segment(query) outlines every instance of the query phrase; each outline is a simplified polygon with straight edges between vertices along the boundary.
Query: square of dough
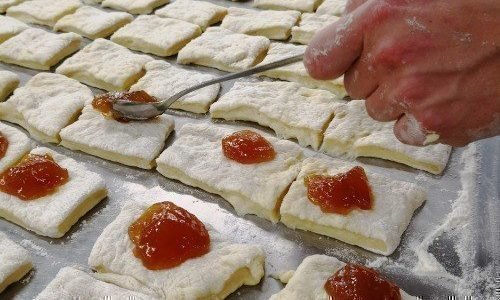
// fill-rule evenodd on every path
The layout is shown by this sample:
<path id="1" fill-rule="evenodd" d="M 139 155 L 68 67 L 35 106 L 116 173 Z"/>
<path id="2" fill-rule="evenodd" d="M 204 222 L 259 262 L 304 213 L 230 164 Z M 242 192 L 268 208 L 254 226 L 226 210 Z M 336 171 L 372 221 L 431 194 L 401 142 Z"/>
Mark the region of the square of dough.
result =
<path id="1" fill-rule="evenodd" d="M 16 89 L 13 95 L 6 101 L 0 104 L 0 119 L 10 122 L 18 124 L 27 129 L 32 137 L 43 142 L 50 142 L 55 143 L 59 142 L 59 132 L 66 126 L 75 120 L 80 113 L 86 102 L 90 102 L 93 98 L 91 90 L 87 87 L 77 81 L 58 74 L 48 73 L 39 73 L 33 77 L 22 87 Z"/>
<path id="2" fill-rule="evenodd" d="M 167 17 L 181 20 L 195 24 L 199 26 L 204 30 L 209 26 L 219 22 L 227 15 L 227 8 L 204 1 L 180 0 L 176 0 L 175 2 L 155 11 L 155 14 L 161 17 Z"/>
<path id="3" fill-rule="evenodd" d="M 0 15 L 0 43 L 1 43 L 10 38 L 29 28 L 29 26 L 22 22 L 17 20 L 17 19 L 6 16 L 4 16 Z"/>
<path id="4" fill-rule="evenodd" d="M 4 101 L 18 86 L 20 81 L 18 75 L 12 72 L 8 71 L 1 71 L 0 69 L 0 102 Z"/>
<path id="5" fill-rule="evenodd" d="M 105 0 L 101 3 L 102 7 L 107 7 L 118 10 L 126 11 L 133 14 L 149 14 L 156 8 L 165 4 L 169 3 L 169 0 Z"/>
<path id="6" fill-rule="evenodd" d="M 397 139 L 393 132 L 394 122 L 379 122 L 372 119 L 368 114 L 366 110 L 364 100 L 354 100 L 343 104 L 336 104 L 334 118 L 325 132 L 324 142 L 320 150 L 330 155 L 336 156 L 346 154 L 356 157 L 372 157 L 384 159 L 400 163 L 435 174 L 440 174 L 446 166 L 452 149 L 450 146 L 441 144 L 430 145 L 423 147 L 413 146 L 404 144 Z"/>
<path id="7" fill-rule="evenodd" d="M 90 39 L 104 38 L 107 37 L 124 25 L 131 22 L 133 19 L 133 15 L 123 12 L 108 12 L 89 6 L 82 6 L 72 14 L 67 15 L 62 18 L 54 25 L 54 31 L 74 32 Z"/>
<path id="8" fill-rule="evenodd" d="M 347 1 L 348 0 L 324 0 L 322 4 L 317 9 L 316 13 L 322 15 L 326 15 L 341 16 L 344 12 L 346 7 Z"/>
<path id="9" fill-rule="evenodd" d="M 25 0 L 0 0 L 0 13 L 5 13 L 8 8 L 12 6 L 16 5 L 24 1 Z"/>
<path id="10" fill-rule="evenodd" d="M 298 267 L 284 289 L 275 295 L 271 296 L 270 300 L 301 300 L 305 299 L 316 300 L 327 300 L 331 297 L 325 291 L 324 286 L 327 280 L 340 269 L 344 267 L 345 263 L 340 261 L 336 258 L 324 255 L 311 255 L 313 256 L 306 257 Z M 400 289 L 401 300 L 413 300 L 416 298 L 409 295 L 404 291 Z"/>
<path id="11" fill-rule="evenodd" d="M 23 31 L 17 35 L 0 44 L 0 61 L 11 64 L 14 64 L 29 68 L 43 70 L 48 70 L 64 58 L 78 50 L 82 39 L 79 35 L 72 33 L 57 34 L 48 32 L 44 30 L 36 28 L 31 28 Z"/>
<path id="12" fill-rule="evenodd" d="M 314 232 L 334 238 L 350 244 L 358 246 L 379 254 L 389 255 L 396 249 L 400 242 L 401 236 L 409 224 L 414 212 L 425 201 L 426 193 L 416 185 L 411 183 L 393 180 L 375 173 L 365 170 L 373 197 L 373 208 L 369 210 L 356 209 L 345 215 L 330 213 L 325 213 L 308 199 L 307 188 L 304 182 L 305 177 L 312 174 L 333 176 L 338 174 L 347 172 L 356 165 L 338 160 L 325 160 L 313 158 L 309 158 L 304 161 L 300 173 L 285 196 L 280 210 L 282 223 L 291 228 Z"/>
<path id="13" fill-rule="evenodd" d="M 88 85 L 109 91 L 124 91 L 145 74 L 144 65 L 148 62 L 153 60 L 150 56 L 137 54 L 120 45 L 104 39 L 97 39 L 77 53 L 63 62 L 56 70 L 56 72 L 68 76 Z"/>
<path id="14" fill-rule="evenodd" d="M 7 10 L 7 15 L 15 18 L 27 23 L 30 23 L 44 25 L 52 27 L 59 19 L 68 14 L 72 13 L 83 4 L 78 0 L 29 0 L 31 1 L 26 1 L 16 6 L 9 7 Z"/>
<path id="15" fill-rule="evenodd" d="M 35 299 L 38 300 L 71 299 L 110 299 L 147 300 L 152 298 L 148 295 L 142 294 L 137 292 L 131 291 L 115 285 L 98 280 L 93 275 L 71 267 L 64 267 L 58 272 L 56 276 Z"/>
<path id="16" fill-rule="evenodd" d="M 207 81 L 215 78 L 215 76 L 194 71 L 182 69 L 162 60 L 156 60 L 146 64 L 146 74 L 135 84 L 129 89 L 133 91 L 143 90 L 160 100 L 164 100 L 168 99 L 176 93 L 205 81 Z M 172 104 L 169 108 L 183 110 L 196 113 L 205 113 L 209 110 L 210 104 L 214 102 L 218 95 L 220 88 L 220 84 L 214 84 L 195 91 L 181 98 Z"/>
<path id="17" fill-rule="evenodd" d="M 146 194 L 139 199 L 127 202 L 120 213 L 114 221 L 106 227 L 92 249 L 88 262 L 91 267 L 99 272 L 96 276 L 100 279 L 113 283 L 128 289 L 148 294 L 163 299 L 223 299 L 243 285 L 257 285 L 264 274 L 264 253 L 260 246 L 230 242 L 200 217 L 201 221 L 205 224 L 210 236 L 210 249 L 208 253 L 202 256 L 189 259 L 176 267 L 160 270 L 150 270 L 144 267 L 141 260 L 133 254 L 133 244 L 128 235 L 128 228 L 142 213 L 154 203 L 167 200 L 175 202 L 176 194 L 171 193 L 170 199 L 158 199 L 150 197 Z M 182 201 L 176 201 L 177 205 L 183 206 Z"/>
<path id="18" fill-rule="evenodd" d="M 301 62 L 297 62 L 286 66 L 267 71 L 261 73 L 261 75 L 282 80 L 296 82 L 311 88 L 318 88 L 330 91 L 341 97 L 345 97 L 346 93 L 343 83 L 343 77 L 333 80 L 318 80 L 311 77 L 308 73 L 303 63 Z M 274 42 L 270 46 L 269 50 L 265 58 L 260 65 L 270 63 L 281 59 L 305 53 L 306 45 L 297 45 Z"/>
<path id="19" fill-rule="evenodd" d="M 317 32 L 328 25 L 337 21 L 340 17 L 328 15 L 322 15 L 310 13 L 304 13 L 301 18 L 300 25 L 292 28 L 292 37 L 290 41 L 294 43 L 298 43 L 307 45 L 316 33 Z"/>
<path id="20" fill-rule="evenodd" d="M 169 56 L 177 54 L 187 43 L 201 34 L 201 28 L 197 25 L 176 19 L 164 18 L 153 15 L 143 15 L 138 17 L 133 21 L 120 29 L 112 35 L 111 40 L 128 48 L 146 53 L 151 53 L 160 56 Z"/>
<path id="21" fill-rule="evenodd" d="M 196 64 L 211 67 L 230 72 L 235 72 L 247 69 L 253 66 L 261 61 L 265 55 L 270 43 L 269 39 L 259 36 L 252 36 L 233 32 L 224 28 L 216 27 L 210 27 L 199 37 L 195 39 L 188 44 L 180 51 L 177 58 L 177 62 L 181 64 Z"/>
<path id="22" fill-rule="evenodd" d="M 291 28 L 298 22 L 301 13 L 297 11 L 262 11 L 232 7 L 228 9 L 228 14 L 224 19 L 221 26 L 232 31 L 252 35 L 258 35 L 268 37 L 269 39 L 282 40 L 288 39 L 291 33 Z"/>
<path id="23" fill-rule="evenodd" d="M 0 232 L 0 294 L 8 286 L 24 277 L 33 267 L 32 259 L 28 251 L 8 238 L 4 233 Z"/>
<path id="24" fill-rule="evenodd" d="M 324 90 L 306 88 L 296 83 L 286 82 L 261 82 L 236 82 L 231 90 L 222 96 L 216 103 L 211 106 L 210 111 L 212 117 L 230 120 L 252 121 L 273 129 L 279 137 L 287 139 L 296 138 L 301 146 L 310 146 L 317 150 L 321 144 L 323 137 L 323 133 L 333 117 L 335 103 L 339 101 L 335 95 Z"/>
<path id="25" fill-rule="evenodd" d="M 32 150 L 29 154 L 50 155 L 59 166 L 68 170 L 69 176 L 68 182 L 58 188 L 54 193 L 34 200 L 24 201 L 15 196 L 0 192 L 0 217 L 36 233 L 40 235 L 55 238 L 61 237 L 85 214 L 107 196 L 107 192 L 104 180 L 101 175 L 92 172 L 82 165 L 74 160 L 51 150 L 47 148 L 40 147 Z"/>
<path id="26" fill-rule="evenodd" d="M 7 139 L 8 143 L 8 147 L 6 152 L 3 158 L 0 158 L 0 174 L 6 169 L 20 160 L 26 154 L 31 150 L 32 143 L 29 137 L 25 133 L 18 129 L 0 122 L 0 133 L 3 137 Z"/>
<path id="27" fill-rule="evenodd" d="M 253 214 L 276 223 L 279 219 L 279 207 L 283 196 L 289 186 L 299 172 L 302 156 L 302 149 L 293 142 L 278 139 L 260 132 L 272 145 L 276 153 L 275 159 L 271 161 L 257 164 L 242 164 L 226 158 L 222 150 L 221 140 L 225 137 L 244 128 L 217 126 L 206 124 L 201 125 L 187 124 L 181 128 L 177 139 L 160 156 L 157 160 L 157 170 L 165 177 L 178 180 L 188 185 L 200 188 L 208 192 L 220 195 L 231 204 L 239 215 Z"/>
<path id="28" fill-rule="evenodd" d="M 304 12 L 313 12 L 319 5 L 323 0 L 254 0 L 253 5 L 255 7 L 263 9 L 284 10 L 296 10 Z"/>

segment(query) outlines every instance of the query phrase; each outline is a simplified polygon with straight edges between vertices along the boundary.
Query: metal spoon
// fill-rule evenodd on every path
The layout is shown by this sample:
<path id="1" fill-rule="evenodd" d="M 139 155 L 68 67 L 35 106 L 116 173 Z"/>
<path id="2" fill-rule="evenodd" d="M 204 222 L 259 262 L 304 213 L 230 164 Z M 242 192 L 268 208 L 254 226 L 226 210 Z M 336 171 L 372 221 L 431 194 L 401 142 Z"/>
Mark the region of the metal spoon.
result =
<path id="1" fill-rule="evenodd" d="M 134 102 L 123 100 L 116 100 L 113 104 L 114 113 L 121 117 L 132 120 L 145 120 L 150 119 L 162 114 L 176 101 L 182 97 L 194 91 L 208 86 L 214 84 L 252 75 L 258 73 L 298 62 L 303 60 L 303 54 L 294 56 L 267 64 L 251 68 L 247 70 L 222 76 L 221 77 L 206 81 L 179 92 L 167 99 L 159 102 L 147 103 Z"/>

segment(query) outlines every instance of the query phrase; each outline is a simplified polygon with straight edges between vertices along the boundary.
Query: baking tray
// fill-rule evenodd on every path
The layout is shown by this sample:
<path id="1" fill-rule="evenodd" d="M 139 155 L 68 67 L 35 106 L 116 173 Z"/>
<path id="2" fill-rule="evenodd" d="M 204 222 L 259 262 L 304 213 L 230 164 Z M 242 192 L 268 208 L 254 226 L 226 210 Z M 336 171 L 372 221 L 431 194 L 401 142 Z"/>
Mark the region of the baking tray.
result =
<path id="1" fill-rule="evenodd" d="M 259 285 L 251 287 L 242 287 L 227 299 L 266 299 L 283 288 L 283 284 L 272 278 L 275 274 L 296 268 L 306 256 L 314 254 L 328 254 L 344 261 L 362 263 L 376 268 L 410 294 L 427 299 L 435 299 L 452 296 L 473 296 L 478 299 L 499 299 L 500 277 L 500 232 L 499 169 L 500 137 L 473 143 L 466 148 L 453 150 L 449 163 L 442 176 L 436 176 L 395 163 L 376 159 L 357 159 L 358 163 L 366 164 L 367 168 L 395 179 L 417 183 L 428 191 L 427 201 L 415 214 L 397 250 L 387 258 L 324 236 L 298 230 L 293 230 L 254 216 L 239 217 L 228 203 L 220 197 L 166 178 L 153 170 L 148 171 L 122 165 L 54 145 L 43 145 L 75 159 L 91 170 L 104 176 L 110 195 L 87 214 L 62 239 L 52 239 L 39 236 L 0 218 L 0 230 L 29 250 L 33 257 L 35 267 L 25 278 L 9 287 L 0 295 L 0 299 L 31 299 L 44 289 L 62 267 L 75 266 L 89 270 L 87 259 L 95 241 L 102 231 L 118 214 L 124 202 L 141 192 L 154 188 L 160 199 L 175 197 L 168 192 L 159 192 L 158 188 L 179 194 L 193 196 L 203 201 L 196 201 L 189 197 L 178 196 L 176 200 L 182 199 L 189 209 L 231 239 L 238 242 L 259 244 L 264 248 L 266 255 L 266 274 Z M 212 121 L 209 116 L 175 111 L 168 111 L 174 117 L 176 130 L 186 123 L 221 123 L 258 128 L 271 133 L 269 129 L 250 123 L 240 122 Z M 0 69 L 12 71 L 20 75 L 22 85 L 39 71 L 0 63 Z M 180 66 L 184 68 L 219 75 L 225 73 L 214 69 L 196 66 Z M 226 6 L 251 7 L 251 2 L 237 3 L 221 0 L 212 2 Z M 307 148 L 305 152 L 306 156 L 329 157 Z M 227 92 L 234 82 L 229 82 L 222 85 L 221 94 Z M 176 137 L 175 131 L 167 140 L 167 148 Z M 175 57 L 166 60 L 175 64 Z M 93 88 L 94 93 L 103 92 Z"/>

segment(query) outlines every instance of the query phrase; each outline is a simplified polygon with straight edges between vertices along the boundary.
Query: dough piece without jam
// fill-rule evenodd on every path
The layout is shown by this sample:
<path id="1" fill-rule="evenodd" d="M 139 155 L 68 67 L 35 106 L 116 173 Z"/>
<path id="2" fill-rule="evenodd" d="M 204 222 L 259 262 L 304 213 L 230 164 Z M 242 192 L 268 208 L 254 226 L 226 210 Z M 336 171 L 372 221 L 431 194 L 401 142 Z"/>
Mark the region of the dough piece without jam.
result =
<path id="1" fill-rule="evenodd" d="M 9 167 L 17 162 L 22 159 L 23 156 L 28 153 L 31 149 L 32 144 L 30 139 L 25 133 L 18 129 L 0 122 L 0 134 L 6 138 L 8 142 L 8 147 L 6 152 L 3 158 L 0 158 L 0 174 Z"/>
<path id="2" fill-rule="evenodd" d="M 175 19 L 167 18 L 163 18 L 153 15 L 143 15 L 138 17 L 129 24 L 123 27 L 113 34 L 111 38 L 112 41 L 133 50 L 137 50 L 146 53 L 151 53 L 160 56 L 169 56 L 177 54 L 187 43 L 201 34 L 201 29 L 198 25 Z"/>
<path id="3" fill-rule="evenodd" d="M 168 99 L 176 93 L 200 83 L 215 78 L 215 76 L 207 74 L 200 73 L 196 71 L 185 70 L 175 66 L 167 62 L 159 60 L 155 60 L 146 64 L 146 74 L 135 84 L 129 90 L 136 91 L 142 90 L 162 101 Z M 196 113 L 205 113 L 209 110 L 210 104 L 214 102 L 220 90 L 220 84 L 214 84 L 191 93 L 181 98 L 172 104 L 169 108 L 183 110 Z"/>
<path id="4" fill-rule="evenodd" d="M 23 31 L 17 35 L 0 44 L 0 61 L 11 64 L 14 64 L 33 69 L 44 70 L 48 70 L 64 58 L 78 50 L 82 39 L 79 35 L 72 33 L 57 34 L 48 32 L 44 30 L 36 28 L 31 28 Z"/>
<path id="5" fill-rule="evenodd" d="M 164 147 L 165 141 L 174 128 L 174 122 L 172 117 L 165 115 L 146 121 L 132 121 L 125 123 L 104 117 L 101 112 L 94 109 L 91 104 L 88 104 L 77 121 L 62 130 L 60 134 L 62 140 L 60 145 L 73 150 L 78 150 L 98 157 L 128 165 L 150 170 L 154 165 L 154 160 L 160 153 Z"/>
<path id="6" fill-rule="evenodd" d="M 264 36 L 270 39 L 281 40 L 285 40 L 289 38 L 292 27 L 298 22 L 301 13 L 297 11 L 259 11 L 255 10 L 232 7 L 228 9 L 228 14 L 224 19 L 221 26 L 232 31 L 252 35 L 257 35 Z"/>
<path id="7" fill-rule="evenodd" d="M 169 3 L 169 0 L 105 0 L 101 3 L 102 7 L 107 7 L 118 10 L 126 11 L 133 14 L 149 14 L 156 8 L 165 4 Z"/>
<path id="8" fill-rule="evenodd" d="M 55 24 L 54 31 L 74 32 L 90 39 L 104 38 L 107 37 L 124 25 L 131 22 L 133 19 L 133 15 L 123 12 L 108 12 L 89 6 L 83 6 L 74 13 L 63 17 Z"/>
<path id="9" fill-rule="evenodd" d="M 347 1 L 348 0 L 324 0 L 323 2 L 318 8 L 316 12 L 318 14 L 324 15 L 328 15 L 341 16 L 344 12 L 346 7 Z"/>
<path id="10" fill-rule="evenodd" d="M 0 43 L 1 43 L 12 37 L 29 28 L 29 26 L 22 22 L 17 20 L 17 19 L 6 16 L 4 16 L 0 15 Z"/>
<path id="11" fill-rule="evenodd" d="M 177 62 L 181 64 L 196 64 L 211 67 L 230 72 L 235 72 L 247 69 L 260 62 L 264 56 L 268 48 L 270 43 L 269 39 L 259 36 L 252 36 L 233 32 L 224 28 L 216 27 L 210 27 L 199 37 L 192 41 L 180 51 L 177 58 Z"/>
<path id="12" fill-rule="evenodd" d="M 58 272 L 56 276 L 39 295 L 35 297 L 35 300 L 73 299 L 122 299 L 147 300 L 152 299 L 151 296 L 128 290 L 118 286 L 98 280 L 92 275 L 80 270 L 70 267 L 64 267 Z"/>
<path id="13" fill-rule="evenodd" d="M 19 80 L 19 76 L 16 74 L 12 72 L 8 71 L 1 71 L 0 69 L 0 102 L 4 101 L 18 86 L 20 81 Z"/>
<path id="14" fill-rule="evenodd" d="M 8 238 L 4 233 L 0 232 L 0 293 L 6 289 L 11 284 L 20 280 L 33 268 L 32 259 L 28 251 Z"/>
<path id="15" fill-rule="evenodd" d="M 77 0 L 31 0 L 29 1 L 25 1 L 17 6 L 13 6 L 7 9 L 7 15 L 15 18 L 27 23 L 31 23 L 35 24 L 44 25 L 52 27 L 59 19 L 68 14 L 72 13 L 83 4 Z"/>
<path id="16" fill-rule="evenodd" d="M 161 17 L 165 17 L 177 19 L 192 23 L 198 25 L 204 30 L 209 26 L 219 22 L 227 15 L 227 8 L 212 3 L 203 1 L 181 0 L 176 0 L 175 2 L 155 11 L 155 14 Z"/>
<path id="17" fill-rule="evenodd" d="M 441 174 L 447 164 L 452 148 L 449 146 L 441 144 L 430 145 L 422 147 L 414 146 L 404 144 L 397 139 L 393 132 L 394 122 L 379 122 L 372 119 L 368 114 L 366 110 L 364 100 L 354 100 L 343 104 L 336 104 L 334 118 L 325 132 L 324 142 L 320 150 L 332 156 L 347 154 L 354 157 L 373 157 L 393 161 L 400 163 L 435 174 Z"/>
<path id="18" fill-rule="evenodd" d="M 328 15 L 322 15 L 310 13 L 304 13 L 301 18 L 300 25 L 292 28 L 292 37 L 290 41 L 294 43 L 298 43 L 307 45 L 316 33 L 317 32 L 328 25 L 337 21 L 340 17 Z"/>
<path id="19" fill-rule="evenodd" d="M 8 8 L 12 6 L 16 5 L 24 1 L 25 0 L 0 0 L 0 13 L 5 13 Z"/>
<path id="20" fill-rule="evenodd" d="M 327 280 L 340 269 L 344 267 L 345 263 L 340 261 L 336 258 L 324 255 L 313 255 L 305 258 L 294 273 L 294 274 L 287 284 L 285 288 L 275 295 L 271 296 L 270 300 L 301 300 L 305 299 L 316 300 L 327 300 L 331 297 L 325 291 L 324 286 Z M 401 300 L 413 300 L 416 298 L 409 295 L 400 288 Z"/>
<path id="21" fill-rule="evenodd" d="M 100 175 L 90 171 L 79 163 L 72 159 L 46 148 L 39 147 L 31 151 L 30 154 L 46 155 L 50 155 L 59 166 L 69 171 L 69 180 L 61 186 L 52 194 L 36 199 L 28 201 L 24 201 L 15 196 L 0 192 L 0 217 L 36 233 L 40 235 L 55 238 L 60 238 L 85 214 L 107 196 L 107 192 L 104 180 Z"/>
<path id="22" fill-rule="evenodd" d="M 365 170 L 372 193 L 373 199 L 373 208 L 369 210 L 356 209 L 345 215 L 333 213 L 325 213 L 308 199 L 307 187 L 303 179 L 309 175 L 328 175 L 332 176 L 350 171 L 355 165 L 339 160 L 325 160 L 309 158 L 304 161 L 300 174 L 291 186 L 283 201 L 280 211 L 281 215 L 281 222 L 293 229 L 300 229 L 326 235 L 350 244 L 356 245 L 379 254 L 389 255 L 396 249 L 400 242 L 401 236 L 407 227 L 415 210 L 425 201 L 426 193 L 415 184 L 393 180 L 372 172 Z"/>
<path id="23" fill-rule="evenodd" d="M 158 198 L 154 201 L 141 200 L 127 202 L 118 216 L 111 224 L 106 227 L 96 242 L 89 257 L 89 265 L 100 273 L 96 275 L 101 279 L 118 285 L 128 289 L 148 294 L 163 299 L 223 299 L 243 285 L 257 285 L 264 274 L 264 254 L 262 249 L 257 245 L 238 244 L 228 241 L 207 223 L 205 224 L 210 236 L 210 251 L 202 256 L 189 259 L 176 267 L 160 270 L 150 270 L 144 267 L 140 259 L 134 256 L 133 251 L 134 246 L 128 235 L 128 228 L 145 210 L 155 202 L 166 200 Z"/>
<path id="24" fill-rule="evenodd" d="M 302 157 L 302 151 L 300 147 L 292 142 L 275 138 L 263 133 L 261 133 L 272 145 L 276 153 L 274 160 L 263 163 L 245 165 L 229 159 L 223 154 L 221 142 L 223 138 L 244 128 L 207 125 L 200 125 L 186 124 L 180 131 L 177 140 L 163 152 L 157 160 L 157 170 L 165 177 L 178 180 L 188 185 L 200 188 L 208 192 L 220 195 L 230 203 L 240 215 L 249 214 L 254 214 L 274 222 L 279 221 L 279 206 L 282 198 L 288 187 L 298 174 Z"/>
<path id="25" fill-rule="evenodd" d="M 83 83 L 102 89 L 110 91 L 122 91 L 127 89 L 135 82 L 145 74 L 144 65 L 148 62 L 154 60 L 149 56 L 136 54 L 124 47 L 104 39 L 97 39 L 77 53 L 63 62 L 56 70 L 56 72 L 75 79 Z"/>
<path id="26" fill-rule="evenodd" d="M 237 82 L 230 91 L 222 96 L 216 103 L 212 105 L 210 110 L 212 118 L 222 118 L 228 120 L 252 121 L 271 128 L 275 131 L 278 136 L 287 139 L 296 138 L 302 146 L 310 146 L 314 149 L 318 149 L 323 139 L 323 133 L 333 117 L 334 104 L 339 101 L 335 95 L 327 91 L 306 88 L 296 83 L 275 81 L 277 82 Z"/>
<path id="27" fill-rule="evenodd" d="M 323 0 L 254 0 L 253 6 L 259 8 L 263 9 L 284 10 L 296 10 L 304 12 L 313 12 L 319 5 Z"/>
<path id="28" fill-rule="evenodd" d="M 343 83 L 343 77 L 333 80 L 321 80 L 313 79 L 308 73 L 302 61 L 264 72 L 260 75 L 288 81 L 297 82 L 307 87 L 324 89 L 330 91 L 340 97 L 344 97 L 346 93 Z M 267 55 L 260 65 L 269 63 L 304 53 L 306 49 L 306 45 L 296 45 L 275 42 L 271 44 Z"/>
<path id="29" fill-rule="evenodd" d="M 86 102 L 92 101 L 93 97 L 91 90 L 77 81 L 58 74 L 48 73 L 39 73 L 33 77 L 22 87 L 15 90 L 13 95 L 6 101 L 0 104 L 0 119 L 10 122 L 18 124 L 25 128 L 33 138 L 43 142 L 50 142 L 55 143 L 59 142 L 59 133 L 61 129 L 75 120 L 80 113 Z"/>

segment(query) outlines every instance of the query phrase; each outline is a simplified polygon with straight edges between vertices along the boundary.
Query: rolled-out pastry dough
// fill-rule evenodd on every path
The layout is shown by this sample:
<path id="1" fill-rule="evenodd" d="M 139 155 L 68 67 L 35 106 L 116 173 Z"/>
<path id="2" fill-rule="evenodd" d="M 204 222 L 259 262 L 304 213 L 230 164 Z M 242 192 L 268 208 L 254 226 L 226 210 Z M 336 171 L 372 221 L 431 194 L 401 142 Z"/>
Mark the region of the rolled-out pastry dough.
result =
<path id="1" fill-rule="evenodd" d="M 161 17 L 174 18 L 195 24 L 199 26 L 204 30 L 211 25 L 219 22 L 224 18 L 227 13 L 227 8 L 205 1 L 177 0 L 175 2 L 155 11 L 155 14 Z"/>
<path id="2" fill-rule="evenodd" d="M 8 143 L 8 147 L 6 152 L 3 158 L 0 158 L 0 174 L 9 167 L 19 161 L 24 155 L 28 153 L 31 149 L 32 144 L 30 139 L 25 133 L 18 129 L 0 122 L 0 133 L 7 139 Z"/>
<path id="3" fill-rule="evenodd" d="M 340 17 L 328 15 L 322 15 L 310 13 L 303 13 L 301 19 L 300 24 L 292 28 L 292 37 L 290 41 L 294 43 L 308 44 L 315 34 L 317 32 L 328 25 L 337 21 Z"/>
<path id="4" fill-rule="evenodd" d="M 11 17 L 0 15 L 0 43 L 1 43 L 10 38 L 29 28 L 29 26 L 22 22 L 17 20 L 17 19 Z"/>
<path id="5" fill-rule="evenodd" d="M 0 69 L 0 102 L 4 101 L 17 87 L 19 84 L 19 76 L 16 74 L 12 72 L 8 71 L 1 71 Z"/>
<path id="6" fill-rule="evenodd" d="M 31 0 L 29 1 L 25 1 L 18 5 L 9 7 L 7 10 L 7 15 L 18 19 L 24 22 L 29 23 L 44 25 L 52 27 L 59 19 L 68 14 L 72 13 L 83 4 L 78 0 Z"/>
<path id="7" fill-rule="evenodd" d="M 16 5 L 24 1 L 25 0 L 1 0 L 0 3 L 0 13 L 5 13 L 8 8 L 12 6 Z"/>
<path id="8" fill-rule="evenodd" d="M 101 2 L 102 7 L 107 7 L 118 10 L 126 11 L 132 14 L 149 14 L 156 8 L 170 2 L 169 0 L 105 0 Z"/>
<path id="9" fill-rule="evenodd" d="M 304 12 L 313 12 L 319 5 L 323 0 L 254 0 L 253 5 L 258 8 L 264 9 L 285 10 L 296 10 Z"/>
<path id="10" fill-rule="evenodd" d="M 328 15 L 341 16 L 344 12 L 346 7 L 347 1 L 348 0 L 324 0 L 323 2 L 318 8 L 316 12 L 318 14 L 324 15 Z"/>
<path id="11" fill-rule="evenodd" d="M 6 287 L 15 282 L 18 281 L 28 273 L 33 268 L 32 259 L 28 251 L 9 239 L 4 233 L 0 232 L 0 293 L 5 290 Z"/>

